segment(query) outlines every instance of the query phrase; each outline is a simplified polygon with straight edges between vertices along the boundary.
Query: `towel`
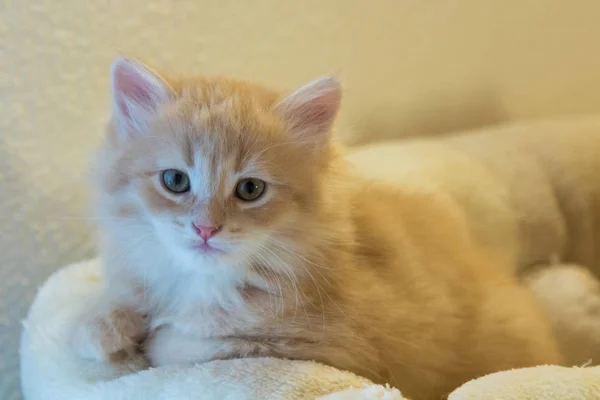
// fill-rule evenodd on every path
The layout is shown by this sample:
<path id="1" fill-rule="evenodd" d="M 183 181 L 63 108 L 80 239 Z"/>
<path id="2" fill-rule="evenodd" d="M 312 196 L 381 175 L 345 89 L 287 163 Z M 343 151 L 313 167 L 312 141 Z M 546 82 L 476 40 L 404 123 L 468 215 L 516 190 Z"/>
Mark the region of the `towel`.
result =
<path id="1" fill-rule="evenodd" d="M 20 353 L 22 389 L 26 400 L 137 400 L 169 399 L 236 400 L 406 400 L 398 389 L 377 385 L 362 377 L 314 362 L 285 360 L 270 358 L 252 358 L 209 362 L 201 365 L 163 367 L 137 372 L 80 359 L 70 350 L 68 334 L 83 304 L 100 289 L 101 279 L 99 261 L 91 260 L 66 267 L 56 272 L 40 289 L 23 325 Z M 466 384 L 451 394 L 449 400 L 491 399 L 516 400 L 585 400 L 600 399 L 600 367 L 586 368 L 567 368 L 555 366 L 542 366 L 533 368 L 501 372 L 477 379 Z"/>
<path id="2" fill-rule="evenodd" d="M 465 384 L 450 395 L 448 400 L 591 400 L 600 400 L 600 367 L 583 368 L 570 368 L 555 366 L 539 366 L 537 367 L 518 369 L 496 373 L 472 381 Z"/>

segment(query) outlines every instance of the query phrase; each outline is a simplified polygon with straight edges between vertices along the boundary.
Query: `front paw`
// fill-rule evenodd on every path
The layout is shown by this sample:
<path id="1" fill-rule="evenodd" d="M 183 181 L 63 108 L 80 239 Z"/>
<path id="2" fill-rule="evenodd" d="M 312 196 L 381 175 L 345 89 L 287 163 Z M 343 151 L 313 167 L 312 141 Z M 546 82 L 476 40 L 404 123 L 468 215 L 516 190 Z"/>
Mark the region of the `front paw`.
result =
<path id="1" fill-rule="evenodd" d="M 142 369 L 148 366 L 144 355 L 139 351 L 140 345 L 146 337 L 148 332 L 148 321 L 144 315 L 129 307 L 118 307 L 105 312 L 96 313 L 92 312 L 83 319 L 74 331 L 72 340 L 77 353 L 81 358 L 112 363 L 123 363 L 131 365 L 136 369 Z"/>

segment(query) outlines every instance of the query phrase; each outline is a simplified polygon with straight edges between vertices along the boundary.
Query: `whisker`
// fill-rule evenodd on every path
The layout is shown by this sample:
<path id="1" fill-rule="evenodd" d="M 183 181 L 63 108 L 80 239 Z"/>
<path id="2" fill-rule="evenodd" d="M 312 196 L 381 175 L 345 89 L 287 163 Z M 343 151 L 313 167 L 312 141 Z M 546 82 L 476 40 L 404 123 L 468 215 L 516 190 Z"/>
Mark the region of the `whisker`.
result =
<path id="1" fill-rule="evenodd" d="M 314 266 L 321 269 L 326 270 L 336 270 L 337 268 L 326 267 L 326 266 L 321 265 L 309 260 L 292 249 L 287 246 L 282 242 L 272 236 L 268 236 L 269 240 L 280 247 L 282 249 L 289 252 L 297 257 Z M 328 280 L 323 276 L 322 276 L 327 282 L 329 284 Z"/>
<path id="2" fill-rule="evenodd" d="M 287 251 L 296 257 L 316 267 L 317 267 L 316 272 L 318 272 L 326 283 L 330 285 L 331 285 L 330 281 L 318 270 L 319 268 L 326 269 L 330 269 L 328 268 L 323 266 L 315 263 L 309 260 L 295 251 L 284 245 L 283 243 L 276 239 L 272 237 L 269 238 L 274 242 L 274 244 L 278 246 L 283 250 Z"/>
<path id="3" fill-rule="evenodd" d="M 261 245 L 261 249 L 264 251 L 268 251 L 271 255 L 275 257 L 282 263 L 281 266 L 284 273 L 288 276 L 289 280 L 290 289 L 294 292 L 296 301 L 295 307 L 295 311 L 294 315 L 298 314 L 297 313 L 298 302 L 299 296 L 299 292 L 297 288 L 297 279 L 293 273 L 293 271 L 289 265 L 275 253 L 265 246 Z M 305 306 L 303 301 L 300 302 L 303 308 L 307 318 L 310 325 L 310 320 Z M 303 291 L 303 293 L 306 299 L 306 295 Z M 309 325 L 309 329 L 313 330 L 312 329 Z"/>
<path id="4" fill-rule="evenodd" d="M 272 237 L 268 236 L 273 242 L 273 243 L 281 249 L 290 252 L 291 255 L 298 258 L 299 260 L 303 260 L 312 265 L 318 267 L 313 269 L 330 285 L 331 284 L 318 269 L 320 266 L 299 255 L 299 254 L 292 250 L 286 247 L 280 242 Z M 329 299 L 340 311 L 345 318 L 346 316 L 343 310 L 331 297 L 328 293 L 318 282 L 307 268 L 300 262 L 298 265 L 310 276 L 314 283 L 316 287 L 322 289 L 325 294 Z M 318 293 L 321 298 L 319 289 Z M 322 303 L 322 297 L 321 300 Z"/>
<path id="5" fill-rule="evenodd" d="M 326 323 L 326 319 L 324 305 L 322 297 L 320 293 L 320 287 L 310 272 L 305 269 L 301 264 L 300 267 L 308 273 L 308 274 L 311 278 L 317 289 L 317 292 L 320 300 L 321 306 L 321 312 L 323 320 L 323 329 L 325 329 Z M 281 257 L 270 249 L 263 247 L 267 250 L 274 256 L 280 260 L 283 265 L 288 265 Z M 312 332 L 312 328 L 309 316 L 305 308 L 306 318 L 307 316 L 307 321 L 309 324 L 309 328 Z"/>
<path id="6" fill-rule="evenodd" d="M 276 292 L 275 288 L 275 281 L 269 272 L 271 272 L 261 263 L 267 263 L 262 258 L 261 254 L 255 253 L 254 256 L 259 258 L 259 262 L 253 264 L 258 268 L 264 273 L 264 278 L 268 280 L 267 284 L 271 290 L 275 293 L 269 293 L 270 300 L 272 300 L 273 296 Z M 278 300 L 275 294 L 275 313 L 274 317 L 277 315 L 279 308 Z"/>

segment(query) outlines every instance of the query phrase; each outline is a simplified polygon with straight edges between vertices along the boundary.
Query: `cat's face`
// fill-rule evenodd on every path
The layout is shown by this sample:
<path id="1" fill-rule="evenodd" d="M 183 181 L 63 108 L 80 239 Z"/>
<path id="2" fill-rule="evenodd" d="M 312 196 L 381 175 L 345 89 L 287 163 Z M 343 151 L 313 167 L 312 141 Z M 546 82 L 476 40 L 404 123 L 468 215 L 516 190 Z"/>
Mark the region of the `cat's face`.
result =
<path id="1" fill-rule="evenodd" d="M 140 63 L 129 59 L 119 59 L 113 67 L 113 97 L 115 105 L 112 125 L 109 133 L 108 162 L 103 173 L 103 185 L 118 205 L 117 211 L 127 224 L 136 218 L 177 259 L 187 266 L 208 266 L 218 268 L 220 264 L 273 260 L 278 251 L 290 251 L 290 240 L 303 232 L 318 204 L 321 186 L 320 175 L 326 164 L 329 131 L 339 103 L 339 87 L 334 80 L 327 78 L 309 84 L 285 99 L 280 99 L 277 94 L 258 87 L 222 79 L 181 82 L 178 87 L 171 86 Z"/>

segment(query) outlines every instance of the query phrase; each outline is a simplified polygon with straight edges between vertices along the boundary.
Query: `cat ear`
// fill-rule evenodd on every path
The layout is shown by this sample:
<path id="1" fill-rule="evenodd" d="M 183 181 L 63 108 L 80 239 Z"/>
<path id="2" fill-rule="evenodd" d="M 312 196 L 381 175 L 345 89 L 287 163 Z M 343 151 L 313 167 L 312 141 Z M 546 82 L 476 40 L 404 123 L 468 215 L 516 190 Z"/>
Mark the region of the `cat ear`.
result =
<path id="1" fill-rule="evenodd" d="M 129 137 L 142 133 L 146 131 L 148 122 L 157 111 L 158 107 L 172 98 L 174 92 L 170 85 L 155 72 L 140 62 L 129 57 L 119 57 L 114 60 L 111 69 L 111 77 L 113 112 L 113 116 L 120 134 Z"/>
<path id="2" fill-rule="evenodd" d="M 331 130 L 339 109 L 341 100 L 341 87 L 338 81 L 331 76 L 326 76 L 310 82 L 288 96 L 275 107 L 278 112 L 288 124 L 291 133 L 298 138 L 299 142 L 308 142 L 319 146 L 325 144 L 331 136 Z"/>

